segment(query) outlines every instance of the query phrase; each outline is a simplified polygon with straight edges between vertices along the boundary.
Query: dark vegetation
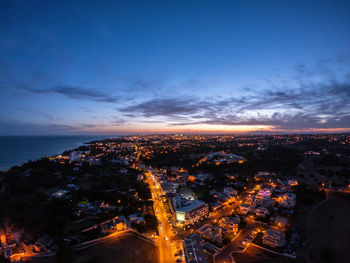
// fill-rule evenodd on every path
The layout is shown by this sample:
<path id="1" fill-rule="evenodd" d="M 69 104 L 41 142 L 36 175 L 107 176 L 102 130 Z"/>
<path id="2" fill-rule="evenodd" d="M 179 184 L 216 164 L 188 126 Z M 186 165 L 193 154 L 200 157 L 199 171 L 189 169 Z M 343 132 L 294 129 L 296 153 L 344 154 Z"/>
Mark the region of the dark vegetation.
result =
<path id="1" fill-rule="evenodd" d="M 33 233 L 32 238 L 35 239 L 45 233 L 56 238 L 60 238 L 64 237 L 64 227 L 71 222 L 79 219 L 74 213 L 77 203 L 83 200 L 93 201 L 102 200 L 112 205 L 127 206 L 122 212 L 133 212 L 133 209 L 129 211 L 128 204 L 134 201 L 128 193 L 131 188 L 138 192 L 138 196 L 143 200 L 148 200 L 151 196 L 150 191 L 147 184 L 137 181 L 138 170 L 129 169 L 126 175 L 119 173 L 124 166 L 120 164 L 115 164 L 107 163 L 102 166 L 93 166 L 86 164 L 80 165 L 78 171 L 74 170 L 74 163 L 63 163 L 53 162 L 46 158 L 35 161 L 31 161 L 20 167 L 14 167 L 6 173 L 2 173 L 0 180 L 3 190 L 0 196 L 0 218 L 8 217 L 19 228 L 24 229 L 26 233 Z M 51 193 L 61 189 L 66 189 L 67 184 L 74 184 L 80 187 L 72 191 L 67 198 L 57 199 L 51 197 Z M 106 220 L 116 215 L 117 214 L 104 215 L 100 216 L 102 220 Z"/>

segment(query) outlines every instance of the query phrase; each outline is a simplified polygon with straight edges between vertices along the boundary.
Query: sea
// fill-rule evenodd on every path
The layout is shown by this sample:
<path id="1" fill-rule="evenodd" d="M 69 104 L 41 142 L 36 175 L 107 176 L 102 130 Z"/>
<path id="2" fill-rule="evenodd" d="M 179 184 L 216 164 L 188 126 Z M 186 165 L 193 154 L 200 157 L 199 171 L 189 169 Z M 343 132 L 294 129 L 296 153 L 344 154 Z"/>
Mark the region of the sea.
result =
<path id="1" fill-rule="evenodd" d="M 115 138 L 121 136 L 92 136 L 87 136 L 0 136 L 0 170 L 6 170 L 16 165 L 20 165 L 30 160 L 35 160 L 43 157 L 56 155 L 64 152 L 64 151 L 76 148 L 84 144 L 94 140 L 101 140 L 109 138 Z"/>

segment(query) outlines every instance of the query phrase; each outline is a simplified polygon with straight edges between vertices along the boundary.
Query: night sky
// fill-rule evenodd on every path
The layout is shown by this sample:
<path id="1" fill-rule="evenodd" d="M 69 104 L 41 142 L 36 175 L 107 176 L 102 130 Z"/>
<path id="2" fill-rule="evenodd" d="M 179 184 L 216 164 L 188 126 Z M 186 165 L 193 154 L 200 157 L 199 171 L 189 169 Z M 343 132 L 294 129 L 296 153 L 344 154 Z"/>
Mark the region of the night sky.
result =
<path id="1" fill-rule="evenodd" d="M 124 134 L 174 132 L 215 133 L 267 132 L 335 132 L 350 131 L 350 1 L 245 1 L 82 1 L 27 1 L 1 0 L 0 5 L 0 135 Z"/>

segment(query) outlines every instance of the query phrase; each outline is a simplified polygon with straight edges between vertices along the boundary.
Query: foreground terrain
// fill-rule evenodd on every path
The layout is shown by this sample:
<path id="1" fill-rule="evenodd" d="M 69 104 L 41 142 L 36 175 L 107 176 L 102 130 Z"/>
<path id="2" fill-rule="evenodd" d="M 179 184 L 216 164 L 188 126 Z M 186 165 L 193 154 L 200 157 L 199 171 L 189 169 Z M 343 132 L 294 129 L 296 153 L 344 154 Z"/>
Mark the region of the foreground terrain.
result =
<path id="1" fill-rule="evenodd" d="M 88 249 L 77 252 L 74 253 L 73 263 L 122 263 L 126 262 L 131 263 L 136 263 L 140 262 L 141 257 L 143 263 L 154 263 L 158 262 L 158 250 L 156 246 L 150 244 L 143 241 L 136 237 L 120 237 L 99 245 L 88 248 Z M 55 256 L 51 257 L 39 258 L 24 260 L 24 262 L 41 263 L 53 263 L 57 262 Z"/>
<path id="2" fill-rule="evenodd" d="M 304 256 L 309 258 L 303 259 L 310 262 L 349 262 L 350 254 L 350 207 L 350 195 L 337 195 L 331 195 L 329 199 L 316 208 L 311 217 L 310 222 L 307 226 L 307 232 L 311 240 L 311 244 L 309 247 L 309 252 Z"/>

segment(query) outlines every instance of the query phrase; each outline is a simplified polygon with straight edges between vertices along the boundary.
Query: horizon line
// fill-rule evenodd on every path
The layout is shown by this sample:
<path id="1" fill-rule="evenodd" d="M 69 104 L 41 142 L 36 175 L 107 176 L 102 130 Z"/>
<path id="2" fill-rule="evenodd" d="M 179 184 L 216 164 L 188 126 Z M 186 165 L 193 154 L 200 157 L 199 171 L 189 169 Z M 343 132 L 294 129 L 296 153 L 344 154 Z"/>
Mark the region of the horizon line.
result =
<path id="1" fill-rule="evenodd" d="M 259 132 L 227 133 L 212 133 L 198 132 L 200 133 L 194 132 L 173 132 L 153 133 L 151 132 L 139 133 L 117 134 L 119 133 L 111 134 L 88 134 L 84 133 L 80 134 L 25 134 L 17 134 L 13 135 L 9 134 L 0 135 L 0 137 L 57 137 L 80 136 L 89 137 L 98 136 L 109 137 L 118 136 L 122 137 L 135 136 L 140 136 L 163 135 L 185 135 L 200 136 L 198 135 L 205 136 L 240 136 L 245 135 L 249 136 L 254 135 L 258 135 L 262 136 L 266 135 L 318 135 L 325 134 L 329 135 L 334 134 L 350 134 L 350 131 L 338 131 L 340 132 L 335 131 L 329 132 L 325 131 L 303 132 L 292 132 L 284 131 L 268 132 Z"/>

